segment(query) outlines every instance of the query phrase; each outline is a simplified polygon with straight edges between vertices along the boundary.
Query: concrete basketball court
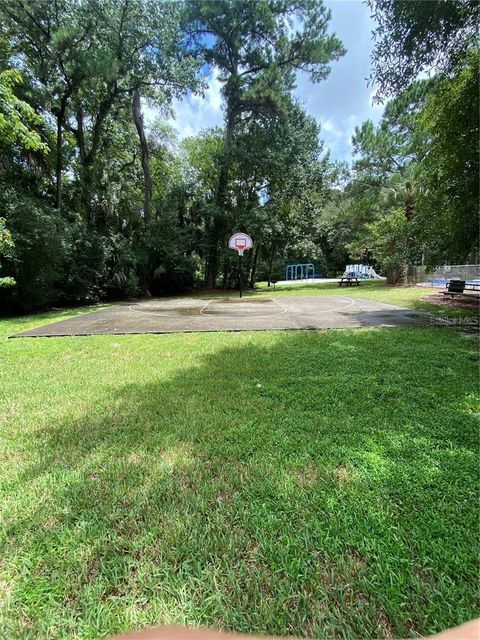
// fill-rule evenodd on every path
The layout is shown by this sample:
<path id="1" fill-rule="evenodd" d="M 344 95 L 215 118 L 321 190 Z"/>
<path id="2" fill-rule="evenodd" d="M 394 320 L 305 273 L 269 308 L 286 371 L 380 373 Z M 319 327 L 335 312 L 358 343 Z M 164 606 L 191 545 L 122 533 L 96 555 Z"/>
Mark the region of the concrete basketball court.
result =
<path id="1" fill-rule="evenodd" d="M 129 334 L 224 331 L 318 329 L 384 326 L 394 327 L 403 326 L 420 326 L 428 324 L 428 314 L 360 298 L 350 298 L 346 296 L 310 296 L 312 297 L 248 298 L 219 297 L 208 300 L 196 298 L 154 299 L 119 304 L 103 310 L 95 311 L 19 333 L 12 337 L 35 337 L 78 336 L 108 334 Z"/>

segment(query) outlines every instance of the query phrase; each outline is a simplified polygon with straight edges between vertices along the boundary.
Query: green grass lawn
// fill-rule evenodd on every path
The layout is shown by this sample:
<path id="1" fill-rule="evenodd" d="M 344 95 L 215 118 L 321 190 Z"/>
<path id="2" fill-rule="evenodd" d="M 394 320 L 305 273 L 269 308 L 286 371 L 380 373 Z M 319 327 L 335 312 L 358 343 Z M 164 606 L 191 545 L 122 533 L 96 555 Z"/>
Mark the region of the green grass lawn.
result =
<path id="1" fill-rule="evenodd" d="M 8 334 L 83 311 L 61 311 L 0 322 L 0 547 L 0 635 L 7 639 L 93 639 L 129 629 L 168 623 L 211 626 L 248 632 L 342 638 L 415 637 L 453 626 L 478 615 L 478 450 L 477 343 L 447 328 L 361 329 L 344 331 L 187 334 L 6 340 Z M 362 287 L 345 295 L 382 296 L 380 288 Z M 391 291 L 383 301 L 393 302 L 404 294 Z"/>

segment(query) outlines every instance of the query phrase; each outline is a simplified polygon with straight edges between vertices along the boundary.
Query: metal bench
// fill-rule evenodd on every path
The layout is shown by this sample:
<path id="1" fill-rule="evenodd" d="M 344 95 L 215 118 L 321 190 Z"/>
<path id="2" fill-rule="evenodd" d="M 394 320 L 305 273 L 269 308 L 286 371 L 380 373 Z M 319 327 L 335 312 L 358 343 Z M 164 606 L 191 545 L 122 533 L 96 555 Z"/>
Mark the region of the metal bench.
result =
<path id="1" fill-rule="evenodd" d="M 460 295 L 464 293 L 465 288 L 465 284 L 466 284 L 464 280 L 460 280 L 452 279 L 447 282 L 447 291 L 443 292 L 446 295 L 451 295 L 452 297 L 455 295 Z"/>
<path id="2" fill-rule="evenodd" d="M 476 292 L 480 292 L 480 286 L 476 284 L 470 283 L 463 280 L 452 279 L 447 282 L 446 286 L 448 290 L 441 292 L 445 295 L 453 297 L 457 296 L 461 296 L 465 298 L 474 298 L 479 297 L 473 293 L 473 295 L 469 292 Z"/>

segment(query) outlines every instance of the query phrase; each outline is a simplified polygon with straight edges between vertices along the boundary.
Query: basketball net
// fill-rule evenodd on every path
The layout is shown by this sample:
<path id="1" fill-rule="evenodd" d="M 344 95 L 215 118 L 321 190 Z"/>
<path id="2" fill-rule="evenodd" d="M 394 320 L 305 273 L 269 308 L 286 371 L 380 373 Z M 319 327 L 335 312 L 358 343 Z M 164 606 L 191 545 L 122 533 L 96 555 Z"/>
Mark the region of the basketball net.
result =
<path id="1" fill-rule="evenodd" d="M 238 246 L 235 247 L 238 252 L 239 256 L 243 256 L 243 255 L 246 245 L 240 246 L 236 245 Z"/>

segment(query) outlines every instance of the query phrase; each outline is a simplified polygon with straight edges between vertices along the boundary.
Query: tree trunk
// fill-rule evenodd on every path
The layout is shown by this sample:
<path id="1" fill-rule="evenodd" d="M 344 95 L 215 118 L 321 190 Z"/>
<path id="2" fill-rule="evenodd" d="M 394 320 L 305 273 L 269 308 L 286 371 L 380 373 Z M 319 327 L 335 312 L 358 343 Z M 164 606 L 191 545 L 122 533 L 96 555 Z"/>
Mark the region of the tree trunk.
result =
<path id="1" fill-rule="evenodd" d="M 141 159 L 144 181 L 144 219 L 146 224 L 148 224 L 151 218 L 152 184 L 149 162 L 149 156 L 147 140 L 145 135 L 143 119 L 141 111 L 141 107 L 140 94 L 138 89 L 135 89 L 133 96 L 132 107 L 133 117 L 139 138 L 141 150 Z"/>
<path id="2" fill-rule="evenodd" d="M 252 274 L 253 266 L 254 255 L 254 251 L 247 251 L 247 253 L 243 256 L 247 255 L 248 265 L 248 269 L 245 281 L 246 286 L 249 286 Z"/>
<path id="3" fill-rule="evenodd" d="M 260 243 L 257 243 L 255 247 L 253 257 L 251 270 L 250 275 L 249 286 L 254 289 L 257 265 L 260 248 Z"/>
<path id="4" fill-rule="evenodd" d="M 215 288 L 218 270 L 218 226 L 214 217 L 209 225 L 208 242 L 208 252 L 206 265 L 205 282 L 206 287 L 211 289 Z"/>
<path id="5" fill-rule="evenodd" d="M 215 214 L 214 213 L 208 222 L 207 231 L 207 247 L 205 273 L 205 286 L 210 289 L 215 289 L 218 269 L 218 237 L 217 226 L 215 218 Z"/>
<path id="6" fill-rule="evenodd" d="M 60 108 L 57 117 L 56 153 L 55 179 L 56 181 L 56 209 L 61 213 L 62 205 L 62 199 L 63 183 L 62 179 L 63 159 L 63 131 L 67 104 L 71 91 L 67 91 L 61 98 Z"/>
<path id="7" fill-rule="evenodd" d="M 404 193 L 405 215 L 407 221 L 411 221 L 415 214 L 415 192 L 413 183 L 409 180 L 406 180 L 404 187 Z"/>
<path id="8" fill-rule="evenodd" d="M 57 117 L 57 126 L 56 149 L 56 165 L 55 169 L 56 189 L 56 208 L 60 213 L 62 205 L 62 164 L 63 156 L 62 152 L 63 134 L 63 124 L 64 112 L 61 107 L 61 109 Z"/>
<path id="9" fill-rule="evenodd" d="M 218 245 L 222 231 L 222 227 L 218 221 L 218 215 L 224 211 L 226 202 L 226 192 L 228 184 L 228 177 L 230 165 L 230 155 L 233 138 L 234 128 L 234 116 L 232 107 L 229 107 L 227 120 L 223 161 L 220 168 L 217 189 L 215 197 L 215 209 L 213 218 L 210 226 L 208 254 L 205 283 L 208 288 L 215 288 L 218 270 Z"/>
<path id="10" fill-rule="evenodd" d="M 269 261 L 268 280 L 268 287 L 272 286 L 271 285 L 273 266 L 275 256 L 276 246 L 275 242 L 273 242 Z"/>
<path id="11" fill-rule="evenodd" d="M 405 199 L 405 216 L 407 220 L 407 221 L 411 221 L 413 218 L 415 214 L 415 201 L 413 196 L 410 196 Z"/>
<path id="12" fill-rule="evenodd" d="M 223 264 L 223 279 L 222 288 L 227 290 L 228 280 L 229 265 L 227 259 L 224 259 Z"/>

